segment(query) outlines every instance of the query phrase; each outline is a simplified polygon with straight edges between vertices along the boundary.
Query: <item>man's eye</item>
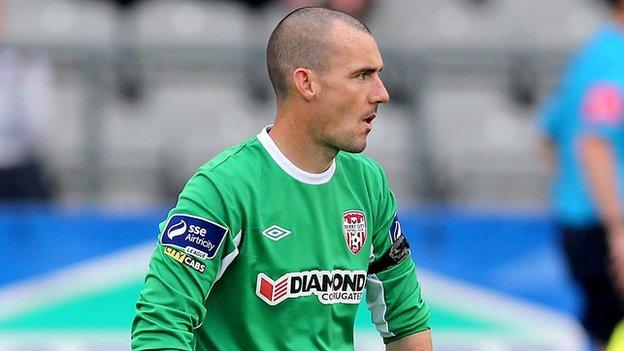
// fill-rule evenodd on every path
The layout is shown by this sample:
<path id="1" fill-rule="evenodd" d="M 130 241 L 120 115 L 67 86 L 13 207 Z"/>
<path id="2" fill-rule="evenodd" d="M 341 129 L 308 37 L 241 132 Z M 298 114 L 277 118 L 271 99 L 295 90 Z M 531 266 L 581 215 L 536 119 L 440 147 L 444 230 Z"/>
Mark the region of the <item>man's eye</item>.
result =
<path id="1" fill-rule="evenodd" d="M 367 72 L 363 72 L 363 73 L 358 74 L 358 78 L 362 79 L 366 79 L 369 75 Z"/>

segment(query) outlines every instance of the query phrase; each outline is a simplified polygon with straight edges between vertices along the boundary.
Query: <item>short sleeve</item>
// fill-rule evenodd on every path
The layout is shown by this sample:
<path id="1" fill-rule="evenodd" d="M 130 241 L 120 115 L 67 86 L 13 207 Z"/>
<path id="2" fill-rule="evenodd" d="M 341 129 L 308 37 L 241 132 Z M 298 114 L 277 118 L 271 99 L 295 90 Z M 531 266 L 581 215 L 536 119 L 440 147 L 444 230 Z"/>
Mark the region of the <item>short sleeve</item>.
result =
<path id="1" fill-rule="evenodd" d="M 622 87 L 615 83 L 605 80 L 592 83 L 584 92 L 582 98 L 580 108 L 581 132 L 585 135 L 592 134 L 607 138 L 611 137 L 615 133 L 620 132 L 624 123 L 624 97 Z"/>
<path id="2" fill-rule="evenodd" d="M 540 132 L 545 136 L 551 139 L 555 139 L 557 134 L 557 126 L 559 122 L 561 114 L 561 92 L 557 91 L 550 96 L 546 101 L 544 105 L 538 115 L 537 121 Z"/>

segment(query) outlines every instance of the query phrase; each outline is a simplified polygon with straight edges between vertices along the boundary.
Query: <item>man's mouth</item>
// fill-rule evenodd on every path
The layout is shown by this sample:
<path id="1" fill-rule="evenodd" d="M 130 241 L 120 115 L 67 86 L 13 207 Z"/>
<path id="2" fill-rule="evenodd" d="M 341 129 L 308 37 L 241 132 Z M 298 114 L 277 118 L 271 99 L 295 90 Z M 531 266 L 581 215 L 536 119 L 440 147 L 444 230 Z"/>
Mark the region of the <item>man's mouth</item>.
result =
<path id="1" fill-rule="evenodd" d="M 364 121 L 369 124 L 371 124 L 373 120 L 376 116 L 376 113 L 372 113 L 372 114 L 365 118 Z"/>

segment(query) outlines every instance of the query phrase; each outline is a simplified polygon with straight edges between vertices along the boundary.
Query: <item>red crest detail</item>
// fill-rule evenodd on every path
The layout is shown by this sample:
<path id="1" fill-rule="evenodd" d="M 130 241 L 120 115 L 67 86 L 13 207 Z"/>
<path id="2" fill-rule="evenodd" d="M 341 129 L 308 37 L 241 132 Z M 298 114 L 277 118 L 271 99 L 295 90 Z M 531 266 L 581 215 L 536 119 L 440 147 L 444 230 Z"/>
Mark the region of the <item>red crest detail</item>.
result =
<path id="1" fill-rule="evenodd" d="M 365 213 L 357 210 L 347 210 L 342 215 L 343 231 L 345 238 L 346 244 L 349 249 L 354 255 L 359 253 L 365 244 L 367 237 L 367 227 Z"/>

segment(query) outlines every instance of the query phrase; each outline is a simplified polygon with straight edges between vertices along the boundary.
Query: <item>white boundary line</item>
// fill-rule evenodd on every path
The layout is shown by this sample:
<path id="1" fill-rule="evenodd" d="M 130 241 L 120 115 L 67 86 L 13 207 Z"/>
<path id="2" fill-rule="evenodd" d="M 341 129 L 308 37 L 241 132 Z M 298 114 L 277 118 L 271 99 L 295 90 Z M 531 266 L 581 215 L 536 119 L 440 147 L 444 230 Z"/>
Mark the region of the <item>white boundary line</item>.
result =
<path id="1" fill-rule="evenodd" d="M 51 351 L 87 351 L 91 350 L 95 347 L 113 351 L 130 351 L 130 332 L 122 332 L 64 333 L 46 332 L 18 332 L 8 336 L 4 336 L 0 333 L 0 351 L 32 350 Z"/>
<path id="2" fill-rule="evenodd" d="M 65 300 L 75 296 L 104 289 L 116 285 L 129 282 L 145 275 L 147 271 L 149 260 L 156 245 L 155 241 L 148 244 L 143 244 L 124 251 L 116 252 L 101 258 L 87 261 L 80 264 L 56 271 L 46 276 L 17 283 L 0 289 L 0 321 L 36 308 L 50 304 L 56 301 Z"/>
<path id="3" fill-rule="evenodd" d="M 572 319 L 538 305 L 506 297 L 498 293 L 443 277 L 430 271 L 419 269 L 418 275 L 426 300 L 469 315 L 474 315 L 500 325 L 518 327 L 517 333 L 503 336 L 501 341 L 495 338 L 488 339 L 492 345 L 497 345 L 501 342 L 521 345 L 528 338 L 533 341 L 571 351 L 582 350 L 584 339 L 581 327 Z M 63 269 L 41 278 L 37 278 L 9 286 L 0 290 L 0 321 L 55 302 L 140 279 L 147 272 L 149 260 L 156 244 L 151 242 L 100 258 L 85 262 L 80 266 Z M 11 332 L 11 335 L 0 333 L 0 351 L 8 344 L 36 344 L 38 340 L 42 342 L 58 340 L 60 344 L 74 341 L 78 344 L 116 344 L 126 343 L 129 339 L 129 333 L 104 332 L 60 334 L 43 332 Z M 485 339 L 461 331 L 433 332 L 434 343 L 441 345 L 481 340 Z"/>
<path id="4" fill-rule="evenodd" d="M 420 268 L 418 275 L 425 300 L 430 301 L 457 311 L 464 312 L 469 315 L 478 316 L 494 323 L 504 326 L 513 326 L 518 328 L 517 332 L 511 336 L 510 342 L 526 342 L 527 335 L 533 340 L 546 342 L 550 345 L 558 345 L 558 349 L 571 351 L 582 350 L 585 341 L 582 329 L 577 322 L 566 316 L 539 305 L 523 301 L 465 283 L 449 279 Z M 465 340 L 469 336 L 462 332 L 452 333 L 444 333 L 444 339 L 452 339 Z"/>

